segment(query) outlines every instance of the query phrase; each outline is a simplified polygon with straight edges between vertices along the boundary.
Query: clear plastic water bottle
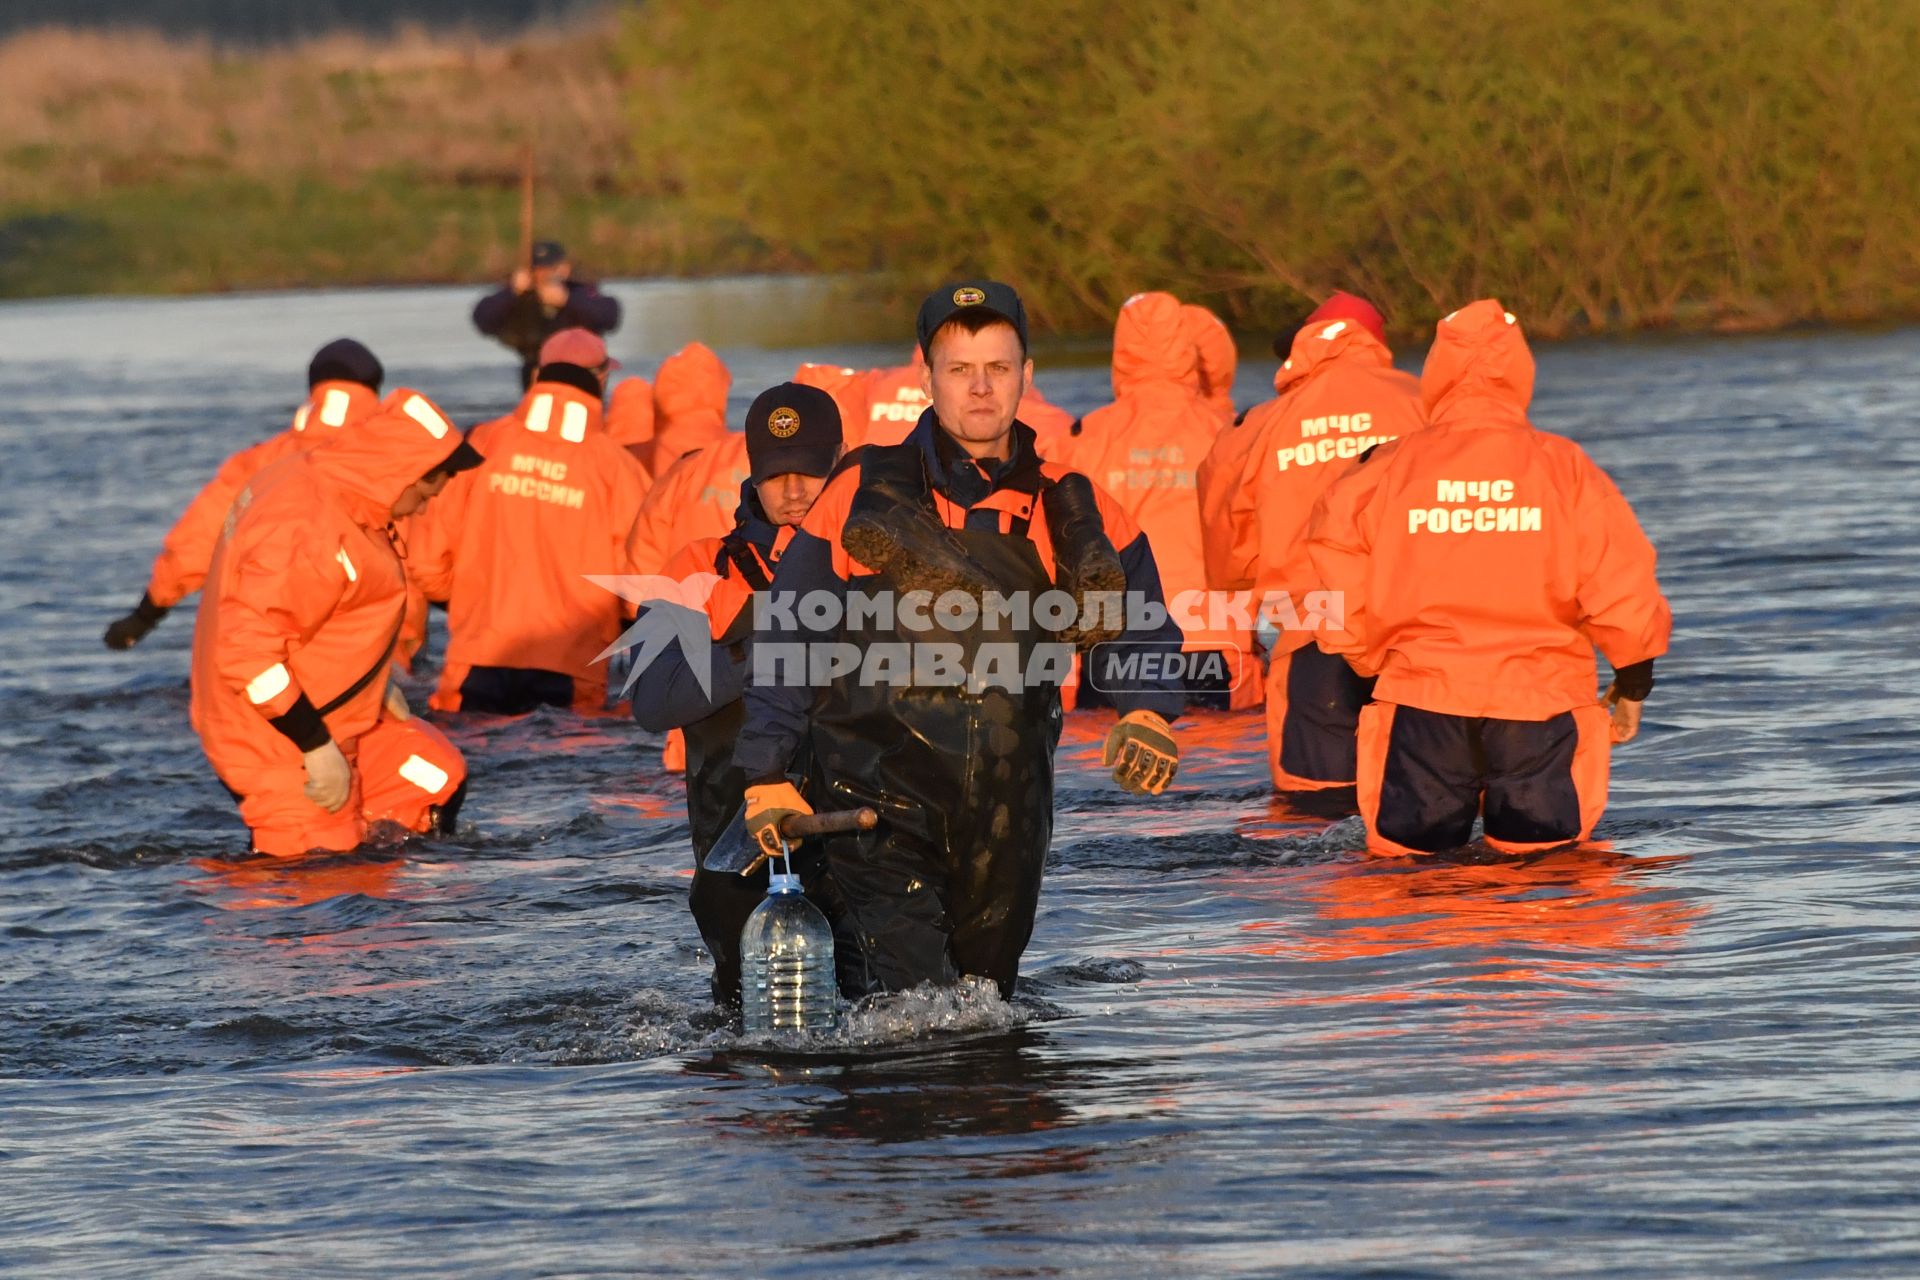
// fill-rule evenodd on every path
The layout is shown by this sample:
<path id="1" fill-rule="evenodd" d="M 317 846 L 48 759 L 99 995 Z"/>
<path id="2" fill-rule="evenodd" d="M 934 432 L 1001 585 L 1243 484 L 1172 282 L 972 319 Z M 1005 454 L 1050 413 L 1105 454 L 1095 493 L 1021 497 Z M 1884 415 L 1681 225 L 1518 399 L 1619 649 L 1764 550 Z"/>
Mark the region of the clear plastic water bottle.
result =
<path id="1" fill-rule="evenodd" d="M 838 1026 L 838 993 L 832 931 L 826 918 L 803 894 L 799 877 L 782 861 L 773 865 L 768 895 L 748 919 L 741 936 L 743 1025 L 748 1034 L 775 1031 L 831 1031 Z"/>

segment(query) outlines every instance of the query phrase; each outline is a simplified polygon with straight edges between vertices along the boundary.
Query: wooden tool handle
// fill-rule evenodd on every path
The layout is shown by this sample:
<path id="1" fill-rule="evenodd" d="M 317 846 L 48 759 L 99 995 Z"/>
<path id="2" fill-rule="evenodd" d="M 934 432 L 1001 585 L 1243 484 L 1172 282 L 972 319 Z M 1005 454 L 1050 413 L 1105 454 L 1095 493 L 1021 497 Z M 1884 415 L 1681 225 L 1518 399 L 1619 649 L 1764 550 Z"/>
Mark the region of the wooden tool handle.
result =
<path id="1" fill-rule="evenodd" d="M 780 832 L 787 840 L 799 840 L 824 835 L 845 833 L 862 830 L 870 830 L 877 826 L 879 815 L 871 808 L 833 811 L 788 817 L 781 823 Z"/>

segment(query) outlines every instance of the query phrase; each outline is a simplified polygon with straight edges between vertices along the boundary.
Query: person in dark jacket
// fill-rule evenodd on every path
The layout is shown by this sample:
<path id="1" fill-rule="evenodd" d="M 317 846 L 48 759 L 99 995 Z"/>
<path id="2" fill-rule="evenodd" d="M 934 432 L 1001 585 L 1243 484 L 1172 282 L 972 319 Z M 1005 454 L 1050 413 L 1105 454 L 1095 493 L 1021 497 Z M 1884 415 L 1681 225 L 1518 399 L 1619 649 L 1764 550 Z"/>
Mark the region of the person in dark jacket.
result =
<path id="1" fill-rule="evenodd" d="M 530 387 L 544 341 L 563 329 L 582 328 L 602 336 L 620 327 L 621 304 L 589 282 L 572 279 L 572 265 L 563 247 L 554 241 L 541 241 L 532 248 L 531 268 L 517 268 L 508 285 L 485 296 L 473 307 L 473 323 L 482 334 L 495 339 L 516 352 L 522 359 L 522 389 Z"/>
<path id="2" fill-rule="evenodd" d="M 767 893 L 767 870 L 748 876 L 706 869 L 707 855 L 741 807 L 745 779 L 732 756 L 744 714 L 742 700 L 755 593 L 767 589 L 785 549 L 825 485 L 843 450 L 843 424 L 834 399 L 821 389 L 789 382 L 771 388 L 756 397 L 743 425 L 751 476 L 742 483 L 733 529 L 724 536 L 695 539 L 670 558 L 661 575 L 683 585 L 685 602 L 699 601 L 711 643 L 703 672 L 676 637 L 633 676 L 632 715 L 649 732 L 685 732 L 687 807 L 696 868 L 689 904 L 715 966 L 713 985 L 716 1001 L 738 1003 L 740 988 L 739 938 L 747 918 Z M 657 603 L 642 609 L 673 608 L 673 604 Z"/>
<path id="3" fill-rule="evenodd" d="M 820 809 L 874 808 L 877 828 L 820 841 L 842 993 L 850 996 L 986 977 L 1010 996 L 1034 922 L 1053 818 L 1053 758 L 1062 726 L 1060 690 L 1076 649 L 1119 638 L 1153 652 L 1178 651 L 1181 631 L 1166 613 L 1151 546 L 1123 508 L 1081 474 L 1042 459 L 1017 409 L 1032 380 L 1024 306 L 1007 284 L 972 280 L 938 290 L 923 303 L 917 323 L 930 405 L 903 443 L 863 447 L 829 482 L 779 562 L 755 636 L 734 763 L 746 780 L 744 826 L 763 854 L 778 855 L 784 818 Z M 1142 677 L 1133 688 L 1107 683 L 1120 717 L 1107 739 L 1104 761 L 1127 791 L 1158 795 L 1172 780 L 1180 753 L 1167 722 L 1185 705 L 1177 682 Z M 1091 649 L 1090 671 L 1103 667 L 1102 649 Z"/>

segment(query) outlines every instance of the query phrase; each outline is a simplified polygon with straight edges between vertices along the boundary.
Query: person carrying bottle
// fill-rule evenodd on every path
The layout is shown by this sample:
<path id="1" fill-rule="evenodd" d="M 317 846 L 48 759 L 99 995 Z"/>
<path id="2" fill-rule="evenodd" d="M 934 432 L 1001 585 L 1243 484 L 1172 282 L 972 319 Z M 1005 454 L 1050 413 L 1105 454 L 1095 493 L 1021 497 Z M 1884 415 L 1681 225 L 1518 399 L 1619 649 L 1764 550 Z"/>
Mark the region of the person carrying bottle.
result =
<path id="1" fill-rule="evenodd" d="M 930 405 L 902 444 L 865 446 L 829 482 L 781 558 L 758 626 L 735 761 L 747 780 L 745 826 L 765 854 L 783 847 L 778 825 L 789 815 L 866 806 L 880 814 L 878 829 L 822 840 L 843 993 L 853 996 L 981 975 L 1011 994 L 1034 920 L 1053 818 L 1053 755 L 1061 727 L 1060 690 L 1076 644 L 1111 637 L 1119 628 L 1087 605 L 1125 592 L 1146 616 L 1126 640 L 1177 652 L 1180 630 L 1165 613 L 1151 547 L 1121 507 L 1081 475 L 1038 457 L 1032 431 L 1015 416 L 1032 379 L 1024 306 L 1007 284 L 970 280 L 938 289 L 921 306 L 917 326 Z M 1107 740 L 1105 758 L 1127 790 L 1157 795 L 1172 781 L 1180 752 L 1167 722 L 1184 703 L 1178 687 L 1145 685 L 1113 697 L 1122 714 Z M 1062 596 L 1081 605 L 1065 632 L 1017 604 Z M 781 652 L 801 657 L 803 671 L 775 667 Z M 780 605 L 795 600 L 793 628 Z"/>
<path id="2" fill-rule="evenodd" d="M 684 731 L 687 810 L 696 868 L 688 902 L 713 962 L 715 999 L 731 1003 L 740 993 L 740 930 L 768 890 L 766 871 L 749 876 L 706 870 L 707 853 L 741 805 L 746 779 L 734 759 L 734 745 L 744 719 L 743 695 L 755 592 L 766 591 L 786 549 L 842 454 L 842 420 L 833 396 L 818 388 L 787 382 L 761 392 L 747 412 L 742 431 L 752 472 L 741 484 L 734 526 L 725 536 L 696 538 L 672 557 L 660 575 L 686 587 L 686 602 L 646 604 L 637 620 L 644 629 L 652 610 L 700 605 L 702 626 L 713 647 L 690 655 L 678 638 L 666 642 L 632 678 L 634 720 L 651 732 Z"/>

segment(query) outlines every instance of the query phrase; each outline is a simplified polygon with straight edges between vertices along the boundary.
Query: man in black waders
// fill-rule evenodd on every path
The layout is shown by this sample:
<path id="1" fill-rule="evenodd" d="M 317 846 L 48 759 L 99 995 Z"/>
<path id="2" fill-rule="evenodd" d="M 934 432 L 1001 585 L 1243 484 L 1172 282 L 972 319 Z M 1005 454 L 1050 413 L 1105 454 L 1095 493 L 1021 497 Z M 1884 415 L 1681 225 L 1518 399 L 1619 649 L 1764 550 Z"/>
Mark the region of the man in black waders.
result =
<path id="1" fill-rule="evenodd" d="M 698 539 L 676 553 L 660 575 L 681 585 L 677 600 L 647 604 L 642 617 L 672 607 L 701 611 L 692 645 L 670 639 L 631 677 L 633 716 L 652 733 L 682 728 L 685 736 L 687 809 L 696 864 L 689 905 L 715 966 L 713 985 L 716 1001 L 732 1004 L 740 1000 L 739 939 L 746 920 L 767 894 L 768 878 L 764 868 L 749 876 L 706 869 L 708 853 L 741 806 L 745 777 L 734 761 L 734 745 L 742 725 L 747 643 L 753 625 L 753 594 L 768 589 L 778 563 L 842 454 L 842 423 L 835 400 L 821 389 L 788 382 L 759 394 L 742 424 L 751 474 L 741 487 L 734 528 L 725 537 Z"/>
<path id="2" fill-rule="evenodd" d="M 1061 727 L 1060 687 L 1076 649 L 1115 639 L 1169 653 L 1181 646 L 1179 627 L 1166 614 L 1150 545 L 1122 509 L 1082 475 L 1041 460 L 1016 408 L 1032 380 L 1024 307 L 1009 285 L 976 280 L 945 287 L 927 298 L 917 318 L 930 406 L 903 444 L 861 448 L 831 480 L 784 554 L 757 620 L 736 763 L 746 778 L 745 826 L 764 854 L 780 851 L 779 823 L 790 815 L 869 806 L 881 816 L 877 829 L 823 838 L 824 870 L 816 896 L 834 924 L 841 990 L 849 997 L 983 975 L 1010 996 L 1034 922 L 1053 815 L 1053 758 Z M 1167 722 L 1184 704 L 1180 688 L 1158 685 L 1113 691 L 1121 718 L 1106 743 L 1106 761 L 1127 790 L 1157 794 L 1172 780 L 1179 754 Z"/>

